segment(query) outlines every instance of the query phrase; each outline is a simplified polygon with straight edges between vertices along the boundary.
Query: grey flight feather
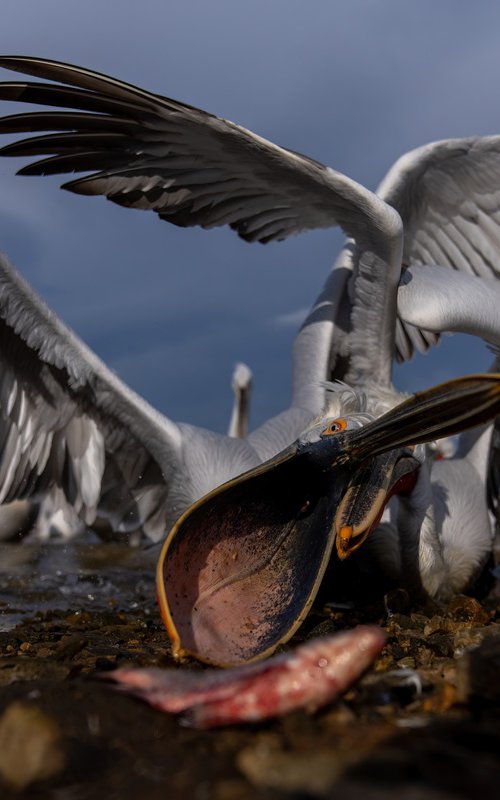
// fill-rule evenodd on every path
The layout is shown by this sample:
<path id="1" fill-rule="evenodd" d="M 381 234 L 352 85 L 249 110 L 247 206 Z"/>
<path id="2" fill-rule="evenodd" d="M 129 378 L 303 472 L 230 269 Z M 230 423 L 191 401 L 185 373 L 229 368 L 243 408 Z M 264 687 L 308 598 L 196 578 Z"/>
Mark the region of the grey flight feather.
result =
<path id="1" fill-rule="evenodd" d="M 165 512 L 169 483 L 168 479 L 181 439 L 180 431 L 175 424 L 165 420 L 129 389 L 52 313 L 4 258 L 0 256 L 0 358 L 1 368 L 0 391 L 0 440 L 2 444 L 0 463 L 0 502 L 40 493 L 55 484 L 63 487 L 68 500 L 85 521 L 92 522 L 100 502 L 102 481 L 110 489 L 112 470 L 119 471 L 120 491 L 130 493 L 142 510 L 139 524 L 156 539 L 159 534 L 155 517 L 160 504 Z M 116 518 L 122 510 L 104 503 L 102 509 L 118 529 L 129 529 L 129 520 Z"/>
<path id="2" fill-rule="evenodd" d="M 0 254 L 0 504 L 21 497 L 44 496 L 54 488 L 61 489 L 74 512 L 89 525 L 95 518 L 117 532 L 141 531 L 157 542 L 185 508 L 216 486 L 272 456 L 293 442 L 317 415 L 313 410 L 290 408 L 244 439 L 230 437 L 167 419 L 134 393 L 51 311 Z"/>
<path id="3" fill-rule="evenodd" d="M 98 112 L 90 131 L 87 112 L 82 115 L 80 128 L 78 113 L 33 115 L 29 114 L 6 118 L 0 129 L 5 132 L 49 129 L 67 132 L 32 138 L 3 148 L 3 155 L 49 155 L 21 171 L 27 174 L 49 174 L 79 171 L 94 171 L 93 175 L 67 183 L 64 188 L 83 194 L 102 194 L 122 205 L 156 211 L 160 217 L 181 226 L 194 225 L 210 227 L 228 224 L 246 240 L 263 242 L 285 238 L 302 230 L 341 225 L 346 232 L 360 236 L 374 212 L 367 191 L 346 177 L 307 157 L 282 148 L 228 121 L 187 105 L 137 88 L 87 70 L 42 59 L 2 56 L 0 66 L 50 80 L 58 80 L 75 87 L 28 83 L 3 83 L 0 92 L 1 99 L 57 105 Z"/>
<path id="4" fill-rule="evenodd" d="M 405 233 L 403 261 L 408 266 L 420 264 L 444 266 L 488 279 L 498 278 L 500 274 L 500 135 L 438 141 L 406 153 L 392 167 L 377 190 L 378 195 L 397 210 L 402 219 Z M 415 331 L 404 325 L 396 333 L 396 343 L 399 360 L 405 360 L 411 356 L 415 349 L 423 352 L 437 340 L 437 336 L 422 329 Z M 446 330 L 444 324 L 439 330 Z"/>
<path id="5" fill-rule="evenodd" d="M 160 217 L 176 224 L 209 227 L 228 224 L 246 240 L 263 242 L 285 238 L 302 230 L 339 225 L 354 239 L 359 252 L 373 252 L 386 288 L 381 286 L 380 297 L 392 297 L 401 266 L 402 226 L 398 214 L 373 193 L 343 175 L 311 159 L 278 146 L 234 124 L 200 110 L 83 69 L 42 59 L 2 56 L 0 65 L 45 79 L 63 81 L 65 86 L 26 84 L 0 84 L 0 96 L 20 101 L 48 103 L 83 109 L 81 129 L 78 112 L 18 115 L 0 120 L 0 130 L 11 132 L 32 130 L 59 129 L 60 133 L 40 136 L 9 145 L 2 150 L 3 155 L 50 155 L 20 171 L 26 174 L 43 174 L 92 169 L 93 175 L 65 184 L 65 188 L 85 194 L 102 194 L 119 204 L 156 211 Z M 393 350 L 395 307 L 387 305 L 386 314 L 373 314 L 365 289 L 373 279 L 362 269 L 352 299 L 358 324 L 353 332 L 352 375 L 362 373 L 366 363 L 373 364 L 373 379 L 388 383 Z M 88 109 L 98 112 L 90 130 Z M 121 129 L 117 121 L 120 117 L 117 102 L 123 111 Z M 355 364 L 362 353 L 363 366 Z"/>
<path id="6" fill-rule="evenodd" d="M 394 336 L 390 319 L 382 330 L 366 299 L 375 283 L 381 290 L 386 261 L 388 284 L 394 282 L 397 241 L 401 234 L 401 218 L 405 233 L 403 259 L 409 264 L 432 263 L 489 275 L 496 272 L 496 256 L 500 243 L 500 136 L 436 142 L 408 153 L 396 162 L 374 195 L 353 181 L 314 160 L 278 146 L 233 123 L 187 105 L 82 68 L 38 58 L 7 56 L 0 58 L 0 66 L 64 84 L 0 83 L 0 98 L 65 107 L 75 110 L 14 115 L 0 120 L 0 132 L 58 131 L 9 145 L 1 151 L 4 155 L 46 156 L 20 172 L 38 174 L 91 171 L 91 175 L 71 181 L 64 187 L 83 194 L 102 194 L 122 205 L 156 211 L 160 217 L 179 225 L 218 226 L 228 224 L 249 242 L 283 239 L 302 230 L 339 225 L 355 240 L 357 255 L 341 306 L 349 305 L 357 325 L 351 325 L 354 363 L 347 365 L 347 377 L 354 377 L 366 369 L 355 361 L 376 337 L 382 341 L 382 353 L 373 372 L 382 367 L 382 380 L 387 380 Z M 403 361 L 416 350 L 425 350 L 438 339 L 438 333 L 412 329 L 400 321 L 396 326 L 396 355 Z M 365 251 L 371 252 L 370 267 L 358 260 Z M 335 316 L 332 325 L 339 331 Z"/>
<path id="7" fill-rule="evenodd" d="M 178 225 L 211 227 L 228 224 L 246 240 L 264 242 L 283 239 L 302 230 L 340 225 L 355 241 L 358 256 L 348 267 L 353 272 L 336 310 L 350 308 L 357 325 L 351 325 L 354 362 L 335 372 L 339 347 L 344 350 L 347 342 L 335 313 L 332 319 L 331 377 L 354 377 L 366 368 L 355 361 L 377 336 L 382 342 L 382 352 L 373 373 L 382 365 L 383 381 L 391 370 L 385 362 L 394 337 L 389 319 L 382 329 L 366 300 L 374 283 L 383 292 L 384 261 L 388 263 L 387 282 L 393 284 L 396 267 L 389 262 L 396 257 L 396 241 L 401 235 L 401 218 L 404 229 L 404 261 L 409 265 L 424 263 L 451 267 L 484 276 L 496 275 L 500 236 L 500 136 L 460 139 L 432 143 L 404 155 L 392 167 L 375 195 L 339 173 L 307 157 L 278 146 L 233 123 L 193 107 L 85 69 L 40 58 L 10 56 L 0 57 L 0 66 L 62 84 L 15 82 L 0 84 L 0 98 L 77 110 L 20 114 L 0 119 L 0 133 L 56 131 L 12 144 L 0 151 L 5 155 L 45 157 L 20 171 L 30 175 L 88 171 L 94 174 L 65 183 L 66 189 L 85 194 L 102 194 L 122 205 L 156 211 L 160 217 Z M 438 340 L 439 333 L 410 327 L 398 319 L 395 335 L 397 359 L 409 359 L 415 350 L 424 351 Z M 359 260 L 363 252 L 370 251 L 370 268 Z M 320 338 L 324 341 L 327 327 L 323 324 Z"/>

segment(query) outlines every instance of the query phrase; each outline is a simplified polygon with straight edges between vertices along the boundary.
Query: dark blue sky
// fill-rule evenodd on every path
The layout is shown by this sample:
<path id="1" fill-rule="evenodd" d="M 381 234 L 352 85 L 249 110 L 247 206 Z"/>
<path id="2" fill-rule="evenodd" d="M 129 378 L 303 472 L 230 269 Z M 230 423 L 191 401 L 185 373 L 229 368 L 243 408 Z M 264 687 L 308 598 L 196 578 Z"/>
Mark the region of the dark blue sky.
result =
<path id="1" fill-rule="evenodd" d="M 66 0 L 2 0 L 0 48 L 4 53 L 47 56 L 99 70 L 233 120 L 278 143 L 317 158 L 374 189 L 398 155 L 414 147 L 441 138 L 500 132 L 500 3 L 422 0 L 412 4 L 394 0 L 254 0 L 248 4 L 230 0 L 135 0 L 70 2 Z M 255 373 L 255 385 L 252 420 L 254 425 L 288 405 L 291 345 L 296 327 L 288 318 L 314 301 L 343 237 L 336 231 L 311 233 L 265 247 L 246 244 L 227 230 L 179 229 L 159 221 L 155 215 L 120 208 L 102 199 L 80 197 L 59 191 L 57 179 L 14 177 L 17 159 L 0 160 L 0 247 L 50 304 L 125 380 L 171 417 L 225 430 L 231 403 L 229 384 L 233 363 L 245 359 Z M 490 361 L 484 344 L 462 337 L 449 338 L 430 356 L 417 358 L 394 374 L 396 385 L 413 391 L 454 375 L 486 368 Z M 3 104 L 4 114 L 20 110 Z M 13 75 L 0 71 L 1 77 L 10 80 Z"/>

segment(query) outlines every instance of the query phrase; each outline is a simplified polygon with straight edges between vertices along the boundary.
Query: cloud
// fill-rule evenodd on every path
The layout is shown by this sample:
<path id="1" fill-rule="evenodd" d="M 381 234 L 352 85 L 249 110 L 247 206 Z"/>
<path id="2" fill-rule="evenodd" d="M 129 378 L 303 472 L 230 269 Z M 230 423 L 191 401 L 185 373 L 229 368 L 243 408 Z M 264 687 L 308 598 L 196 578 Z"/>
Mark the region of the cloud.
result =
<path id="1" fill-rule="evenodd" d="M 279 327 L 292 327 L 298 329 L 304 321 L 309 311 L 309 307 L 302 307 L 294 311 L 287 312 L 277 315 L 273 320 L 273 324 Z"/>

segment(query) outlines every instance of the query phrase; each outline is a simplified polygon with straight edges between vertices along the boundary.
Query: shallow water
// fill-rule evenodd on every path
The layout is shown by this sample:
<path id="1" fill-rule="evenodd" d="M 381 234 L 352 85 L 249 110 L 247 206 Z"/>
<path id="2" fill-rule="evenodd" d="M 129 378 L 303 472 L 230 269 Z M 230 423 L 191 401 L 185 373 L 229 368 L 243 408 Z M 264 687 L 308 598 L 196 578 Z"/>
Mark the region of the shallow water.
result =
<path id="1" fill-rule="evenodd" d="M 148 614 L 155 608 L 154 573 L 158 549 L 131 548 L 128 544 L 86 542 L 79 540 L 64 544 L 0 544 L 0 631 L 10 631 L 22 621 L 49 611 L 74 612 L 80 608 L 92 612 L 99 613 L 113 609 L 124 612 L 138 610 Z"/>

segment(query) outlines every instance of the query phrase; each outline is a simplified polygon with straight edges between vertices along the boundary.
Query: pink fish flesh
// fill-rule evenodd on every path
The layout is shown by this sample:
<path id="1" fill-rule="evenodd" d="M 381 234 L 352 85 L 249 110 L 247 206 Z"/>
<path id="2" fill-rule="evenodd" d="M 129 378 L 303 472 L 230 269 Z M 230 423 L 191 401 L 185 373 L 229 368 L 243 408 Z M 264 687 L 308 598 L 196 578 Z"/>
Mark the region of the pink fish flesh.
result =
<path id="1" fill-rule="evenodd" d="M 292 651 L 280 654 L 260 663 L 225 670 L 209 669 L 203 670 L 146 668 L 142 669 L 119 669 L 103 676 L 118 682 L 123 690 L 144 700 L 157 709 L 175 714 L 182 713 L 182 723 L 199 728 L 209 728 L 232 724 L 253 722 L 283 715 L 299 708 L 305 708 L 312 711 L 321 707 L 346 690 L 374 660 L 385 644 L 386 636 L 380 629 L 370 626 L 362 626 L 350 631 L 308 641 Z"/>

